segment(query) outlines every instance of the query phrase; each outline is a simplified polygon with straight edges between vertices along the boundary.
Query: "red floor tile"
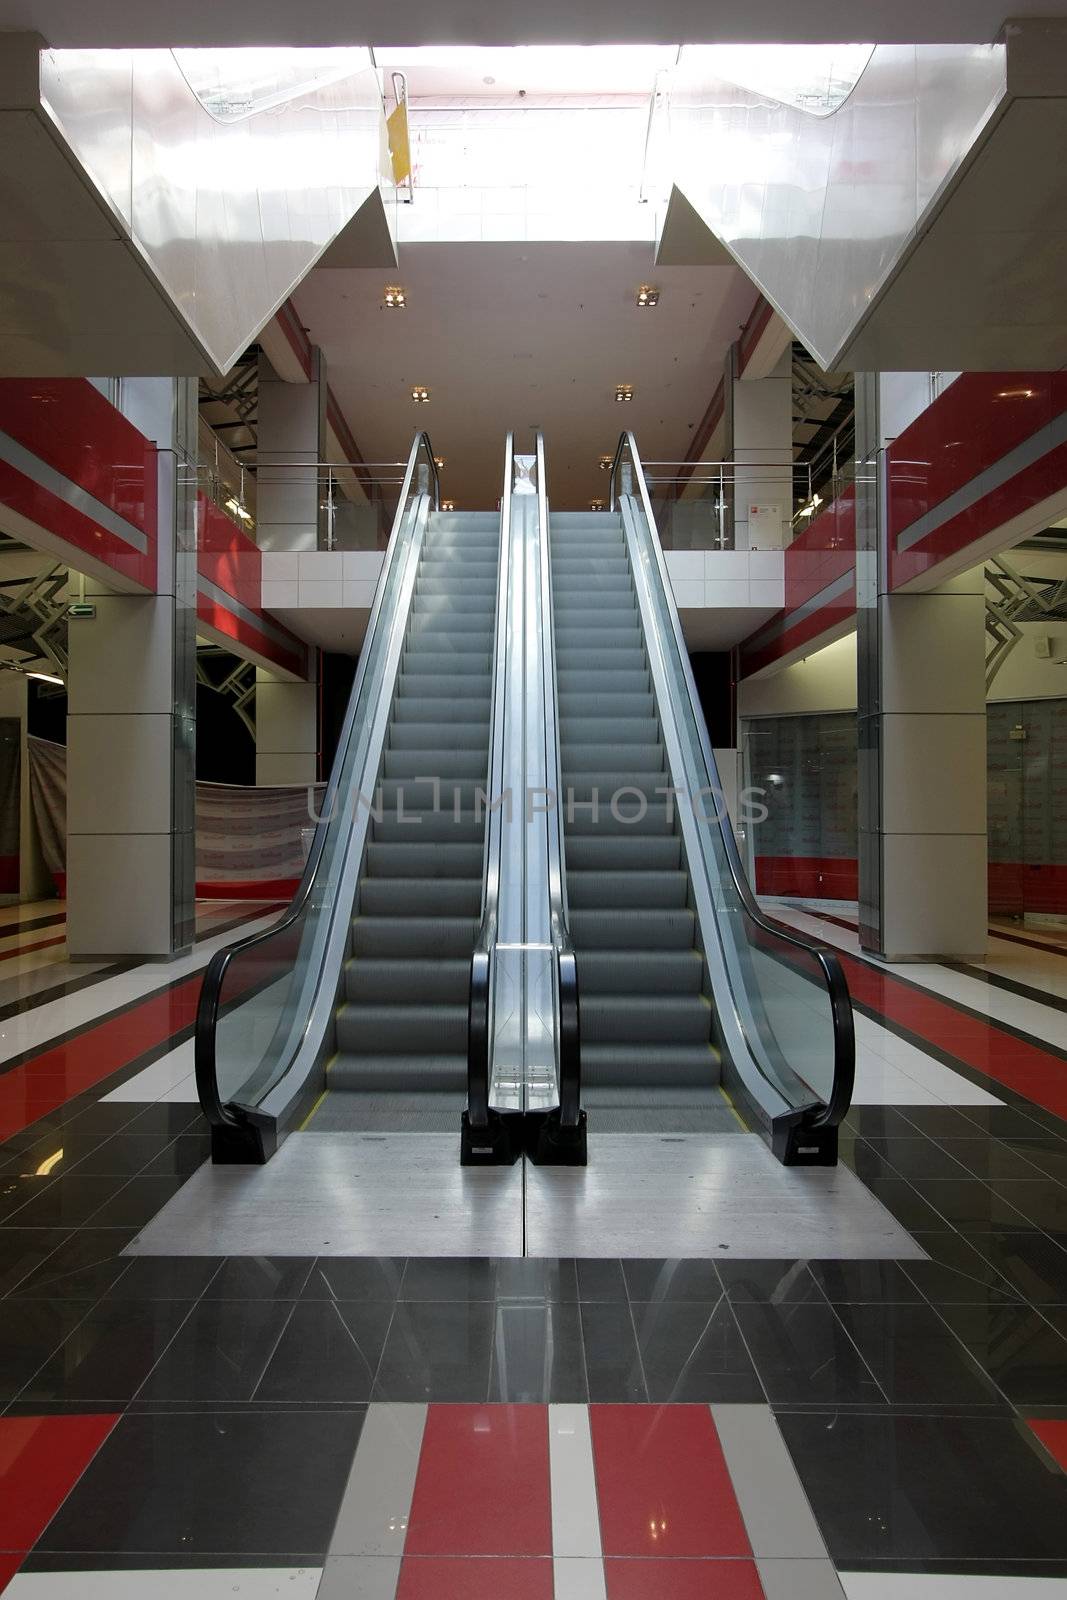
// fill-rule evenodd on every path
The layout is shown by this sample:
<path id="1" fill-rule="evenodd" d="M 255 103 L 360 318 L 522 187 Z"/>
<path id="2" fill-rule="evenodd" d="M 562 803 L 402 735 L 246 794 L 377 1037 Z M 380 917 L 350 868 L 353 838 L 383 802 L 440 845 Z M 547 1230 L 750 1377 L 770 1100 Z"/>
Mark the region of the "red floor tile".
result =
<path id="1" fill-rule="evenodd" d="M 202 978 L 199 972 L 173 989 L 146 999 L 129 1010 L 81 1030 L 71 1038 L 0 1074 L 0 1140 L 8 1137 L 97 1084 L 150 1049 L 160 1045 L 193 1022 Z"/>
<path id="2" fill-rule="evenodd" d="M 0 1593 L 2 1593 L 21 1566 L 23 1558 L 22 1554 L 10 1556 L 0 1554 Z"/>
<path id="3" fill-rule="evenodd" d="M 754 1562 L 739 1560 L 628 1560 L 612 1559 L 605 1562 L 607 1600 L 682 1600 L 764 1600 L 764 1593 Z"/>
<path id="4" fill-rule="evenodd" d="M 396 1600 L 554 1600 L 552 1560 L 545 1558 L 405 1558 L 402 1563 Z"/>
<path id="5" fill-rule="evenodd" d="M 547 1407 L 532 1405 L 430 1405 L 428 1412 L 405 1546 L 405 1555 L 438 1556 L 531 1556 L 552 1554 Z"/>
<path id="6" fill-rule="evenodd" d="M 664 1407 L 593 1405 L 590 1414 L 603 1550 L 606 1556 L 752 1556 L 711 1413 L 706 1406 L 674 1405 Z"/>
<path id="7" fill-rule="evenodd" d="M 0 1550 L 29 1552 L 118 1420 L 114 1415 L 53 1416 L 0 1418 Z"/>
<path id="8" fill-rule="evenodd" d="M 1067 1421 L 1051 1419 L 1027 1419 L 1030 1428 L 1061 1467 L 1067 1472 Z"/>

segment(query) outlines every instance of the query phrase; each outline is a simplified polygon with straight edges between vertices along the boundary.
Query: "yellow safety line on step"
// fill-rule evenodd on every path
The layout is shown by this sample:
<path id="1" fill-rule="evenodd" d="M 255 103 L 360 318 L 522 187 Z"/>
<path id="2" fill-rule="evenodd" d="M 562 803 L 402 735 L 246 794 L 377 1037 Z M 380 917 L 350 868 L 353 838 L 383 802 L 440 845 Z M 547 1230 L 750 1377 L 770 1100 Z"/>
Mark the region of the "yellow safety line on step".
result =
<path id="1" fill-rule="evenodd" d="M 746 1132 L 750 1132 L 751 1130 L 738 1110 L 729 1093 L 720 1083 L 719 1088 L 730 1109 L 737 1121 L 742 1131 Z"/>
<path id="2" fill-rule="evenodd" d="M 300 1125 L 297 1131 L 305 1131 L 321 1106 L 329 1090 L 324 1090 L 317 1099 L 307 1116 Z"/>

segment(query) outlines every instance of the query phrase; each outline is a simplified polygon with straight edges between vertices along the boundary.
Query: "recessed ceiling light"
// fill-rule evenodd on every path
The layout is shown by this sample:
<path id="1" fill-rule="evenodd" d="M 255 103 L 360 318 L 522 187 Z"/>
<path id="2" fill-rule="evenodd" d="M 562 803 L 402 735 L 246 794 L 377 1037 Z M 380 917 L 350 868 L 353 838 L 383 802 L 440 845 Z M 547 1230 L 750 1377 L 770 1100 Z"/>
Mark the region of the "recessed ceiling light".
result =
<path id="1" fill-rule="evenodd" d="M 602 499 L 592 499 L 589 503 L 589 507 L 590 511 L 601 511 L 605 509 L 605 501 Z"/>
<path id="2" fill-rule="evenodd" d="M 434 456 L 434 463 L 439 470 L 444 468 L 445 464 L 445 458 L 441 456 Z"/>
<path id="3" fill-rule="evenodd" d="M 427 387 L 420 385 L 416 385 L 412 387 L 411 394 L 412 400 L 416 403 L 428 403 L 430 398 L 430 392 Z"/>
<path id="4" fill-rule="evenodd" d="M 645 284 L 641 286 L 638 292 L 636 302 L 637 306 L 641 308 L 650 308 L 659 305 L 660 292 L 657 287 Z"/>
<path id="5" fill-rule="evenodd" d="M 598 459 L 598 465 L 600 470 L 605 471 L 610 471 L 613 464 L 613 457 L 610 455 L 601 455 Z"/>
<path id="6" fill-rule="evenodd" d="M 445 500 L 441 502 L 441 510 L 449 512 L 455 510 L 455 503 L 451 500 Z"/>
<path id="7" fill-rule="evenodd" d="M 617 403 L 627 403 L 633 400 L 635 391 L 633 386 L 629 384 L 621 384 L 616 386 L 614 399 Z"/>
<path id="8" fill-rule="evenodd" d="M 406 292 L 401 286 L 391 285 L 384 289 L 383 298 L 385 307 L 391 309 L 402 309 L 406 307 Z"/>

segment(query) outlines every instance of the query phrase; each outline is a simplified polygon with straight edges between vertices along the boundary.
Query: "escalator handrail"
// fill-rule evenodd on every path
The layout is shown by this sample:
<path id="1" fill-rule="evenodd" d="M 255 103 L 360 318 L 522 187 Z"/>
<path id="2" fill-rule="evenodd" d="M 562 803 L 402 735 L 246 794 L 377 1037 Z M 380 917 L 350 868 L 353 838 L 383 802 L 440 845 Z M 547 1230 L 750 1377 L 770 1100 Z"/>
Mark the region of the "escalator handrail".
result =
<path id="1" fill-rule="evenodd" d="M 484 847 L 482 913 L 472 955 L 468 1005 L 467 1092 L 468 1122 L 480 1130 L 488 1127 L 491 1067 L 492 954 L 496 936 L 501 870 L 502 832 L 499 804 L 502 795 L 505 752 L 504 721 L 506 710 L 505 676 L 507 669 L 508 601 L 510 582 L 511 511 L 514 464 L 514 436 L 510 431 L 506 439 L 503 489 L 501 497 L 497 595 L 492 664 L 489 763 L 487 778 L 487 816 Z"/>
<path id="2" fill-rule="evenodd" d="M 830 1096 L 822 1108 L 805 1118 L 810 1129 L 837 1127 L 851 1104 L 855 1073 L 855 1033 L 851 1002 L 842 964 L 836 951 L 775 922 L 758 905 L 741 862 L 731 824 L 716 805 L 716 817 L 733 884 L 746 916 L 764 933 L 777 941 L 803 950 L 820 967 L 829 998 L 834 1040 L 834 1074 Z M 718 774 L 686 644 L 638 450 L 632 431 L 622 433 L 611 467 L 611 505 L 615 510 L 618 496 L 616 486 L 618 471 L 623 455 L 629 451 L 636 477 L 639 498 L 650 535 L 650 541 L 673 632 L 675 646 L 700 743 L 702 760 L 709 778 Z"/>
<path id="3" fill-rule="evenodd" d="M 217 1027 L 224 981 L 233 959 L 246 951 L 275 939 L 296 923 L 305 911 L 313 891 L 326 842 L 329 821 L 333 816 L 340 776 L 354 731 L 356 714 L 370 654 L 369 645 L 377 627 L 389 577 L 399 549 L 399 534 L 407 515 L 420 454 L 427 457 L 432 506 L 439 505 L 439 477 L 428 433 L 418 432 L 413 441 L 390 536 L 379 577 L 336 754 L 303 873 L 287 910 L 269 927 L 240 939 L 214 953 L 206 968 L 198 1000 L 194 1040 L 195 1081 L 202 1108 L 212 1126 L 241 1127 L 244 1121 L 238 1110 L 223 1102 L 218 1086 L 216 1048 Z"/>
<path id="4" fill-rule="evenodd" d="M 558 1020 L 559 1104 L 561 1127 L 577 1128 L 581 1110 L 581 1070 L 580 1011 L 576 955 L 569 928 L 569 912 L 564 865 L 561 814 L 563 799 L 561 753 L 559 731 L 555 644 L 555 629 L 545 457 L 543 435 L 539 430 L 536 436 L 537 481 L 540 561 L 543 693 L 545 720 L 545 779 L 556 800 L 548 808 L 547 817 L 550 930 L 556 959 L 559 1013 Z"/>

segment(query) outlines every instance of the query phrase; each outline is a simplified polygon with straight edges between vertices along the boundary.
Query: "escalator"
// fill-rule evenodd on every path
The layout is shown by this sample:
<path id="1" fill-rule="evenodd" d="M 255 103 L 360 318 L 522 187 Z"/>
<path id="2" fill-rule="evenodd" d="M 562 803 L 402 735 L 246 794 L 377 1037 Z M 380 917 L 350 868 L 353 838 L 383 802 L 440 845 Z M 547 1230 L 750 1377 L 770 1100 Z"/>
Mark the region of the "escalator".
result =
<path id="1" fill-rule="evenodd" d="M 552 516 L 550 540 L 566 884 L 581 1000 L 581 1097 L 592 1134 L 718 1132 L 742 1125 L 762 1132 L 782 1161 L 791 1164 L 832 1164 L 836 1159 L 838 1126 L 849 1106 L 854 1078 L 854 1035 L 847 989 L 837 954 L 773 923 L 757 905 L 743 871 L 690 665 L 635 441 L 626 433 L 613 460 L 611 512 Z"/>
<path id="2" fill-rule="evenodd" d="M 770 921 L 752 898 L 729 824 L 634 440 L 625 434 L 613 463 L 610 514 L 549 516 L 543 441 L 526 457 L 507 440 L 501 514 L 441 514 L 431 445 L 423 434 L 414 442 L 334 765 L 303 877 L 290 908 L 276 925 L 215 954 L 205 974 L 196 1027 L 196 1079 L 217 1162 L 263 1162 L 292 1131 L 431 1134 L 460 1128 L 464 1165 L 534 1161 L 585 1165 L 588 1135 L 716 1133 L 744 1126 L 760 1131 L 785 1163 L 832 1163 L 855 1072 L 851 1008 L 837 956 Z"/>
<path id="3" fill-rule="evenodd" d="M 719 1088 L 719 1053 L 711 1046 L 712 1018 L 678 819 L 668 792 L 671 785 L 620 513 L 556 514 L 550 521 L 564 811 L 564 836 L 571 933 L 576 947 L 582 999 L 583 1102 L 601 1131 L 717 1131 L 737 1124 Z"/>
<path id="4" fill-rule="evenodd" d="M 336 1054 L 326 1068 L 326 1092 L 305 1126 L 316 1131 L 455 1131 L 466 1102 L 468 979 L 481 906 L 486 811 L 476 798 L 487 791 L 491 697 L 490 668 L 498 583 L 500 520 L 496 514 L 431 513 L 424 538 L 383 759 L 378 813 L 373 819 L 352 920 L 351 954 L 344 967 L 344 998 L 336 1013 Z"/>
<path id="5" fill-rule="evenodd" d="M 441 513 L 430 440 L 419 434 L 413 446 L 337 754 L 303 879 L 281 922 L 218 953 L 207 968 L 198 1011 L 195 1052 L 198 1093 L 211 1126 L 215 1161 L 265 1161 L 291 1131 L 455 1132 L 466 1104 L 470 970 L 481 913 L 490 751 L 491 663 L 497 622 L 502 520 L 498 515 Z"/>

